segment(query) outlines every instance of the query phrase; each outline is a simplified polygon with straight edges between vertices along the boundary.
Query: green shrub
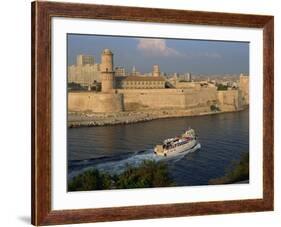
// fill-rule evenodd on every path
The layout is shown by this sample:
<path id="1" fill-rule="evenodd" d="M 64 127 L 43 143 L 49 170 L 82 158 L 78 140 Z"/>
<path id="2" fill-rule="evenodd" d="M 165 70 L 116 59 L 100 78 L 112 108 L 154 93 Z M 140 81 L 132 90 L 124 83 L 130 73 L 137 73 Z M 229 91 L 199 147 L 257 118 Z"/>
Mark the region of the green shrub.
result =
<path id="1" fill-rule="evenodd" d="M 118 178 L 116 182 L 116 187 L 119 188 L 140 188 L 157 187 L 172 186 L 173 184 L 172 180 L 169 177 L 167 165 L 163 163 L 158 163 L 154 161 L 145 161 L 138 167 L 130 167 L 124 172 L 118 176 Z"/>
<path id="2" fill-rule="evenodd" d="M 161 187 L 168 186 L 173 186 L 174 184 L 169 176 L 168 171 L 168 166 L 164 163 L 152 161 L 144 161 L 141 165 L 137 167 L 127 166 L 126 170 L 122 173 L 118 175 L 111 175 L 104 173 L 102 173 L 97 170 L 90 170 L 86 171 L 70 180 L 68 184 L 68 191 L 82 191 L 95 190 L 112 189 L 116 188 L 120 189 L 139 188 Z"/>
<path id="3" fill-rule="evenodd" d="M 101 173 L 97 170 L 89 170 L 75 177 L 69 182 L 68 187 L 68 191 L 83 191 L 96 190 L 107 189 L 111 188 L 112 184 L 112 181 L 110 175 L 103 173 Z"/>
<path id="4" fill-rule="evenodd" d="M 221 91 L 220 90 L 222 91 L 225 90 L 228 90 L 228 86 L 227 85 L 219 84 L 217 86 L 217 90 Z"/>

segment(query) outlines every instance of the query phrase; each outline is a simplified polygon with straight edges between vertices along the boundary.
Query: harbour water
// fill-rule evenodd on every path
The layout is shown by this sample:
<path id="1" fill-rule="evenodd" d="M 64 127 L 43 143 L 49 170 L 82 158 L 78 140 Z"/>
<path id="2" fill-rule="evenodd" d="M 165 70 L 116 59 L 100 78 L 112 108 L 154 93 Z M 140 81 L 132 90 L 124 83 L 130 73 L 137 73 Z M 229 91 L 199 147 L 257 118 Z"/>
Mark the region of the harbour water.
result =
<path id="1" fill-rule="evenodd" d="M 161 159 L 153 154 L 153 147 L 157 144 L 161 143 L 164 139 L 180 135 L 186 130 L 188 126 L 194 128 L 199 137 L 201 145 L 201 149 L 180 158 L 177 158 L 167 161 L 169 173 L 178 186 L 197 185 L 206 185 L 210 179 L 223 176 L 233 163 L 238 160 L 243 152 L 249 151 L 249 109 L 243 111 L 204 116 L 174 118 L 162 119 L 133 124 L 96 127 L 69 128 L 67 137 L 68 157 L 68 177 L 70 178 L 90 168 L 96 168 L 102 171 L 113 173 L 121 172 L 129 165 L 136 166 L 144 160 L 148 159 L 157 161 Z"/>

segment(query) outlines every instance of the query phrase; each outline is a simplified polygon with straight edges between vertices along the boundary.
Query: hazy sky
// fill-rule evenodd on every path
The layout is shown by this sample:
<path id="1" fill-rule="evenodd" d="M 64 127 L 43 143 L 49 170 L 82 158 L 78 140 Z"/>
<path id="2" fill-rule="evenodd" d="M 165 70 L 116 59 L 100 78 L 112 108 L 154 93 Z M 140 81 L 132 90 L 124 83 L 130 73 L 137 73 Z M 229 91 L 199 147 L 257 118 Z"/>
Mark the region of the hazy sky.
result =
<path id="1" fill-rule="evenodd" d="M 214 41 L 201 40 L 161 39 L 140 38 L 132 37 L 101 36 L 89 35 L 72 35 L 68 34 L 68 65 L 75 64 L 76 55 L 81 54 L 94 55 L 96 62 L 100 62 L 100 55 L 103 49 L 107 48 L 111 49 L 114 54 L 114 66 L 121 66 L 125 67 L 126 71 L 130 71 L 134 65 L 140 73 L 151 72 L 153 64 L 159 64 L 161 71 L 168 73 L 176 72 L 181 73 L 189 72 L 207 74 L 238 74 L 242 72 L 249 73 L 249 43 L 244 42 Z"/>

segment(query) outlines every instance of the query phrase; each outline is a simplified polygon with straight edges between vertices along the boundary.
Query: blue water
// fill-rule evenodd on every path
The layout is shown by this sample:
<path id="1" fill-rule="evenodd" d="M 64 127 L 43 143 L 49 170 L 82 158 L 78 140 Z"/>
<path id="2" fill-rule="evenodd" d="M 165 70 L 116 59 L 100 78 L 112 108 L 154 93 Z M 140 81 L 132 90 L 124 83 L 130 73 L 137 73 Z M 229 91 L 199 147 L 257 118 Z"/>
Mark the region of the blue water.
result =
<path id="1" fill-rule="evenodd" d="M 134 124 L 96 127 L 69 128 L 67 141 L 68 149 L 68 177 L 70 178 L 90 168 L 96 168 L 102 171 L 113 173 L 120 173 L 129 165 L 137 166 L 144 160 L 148 159 L 158 161 L 163 161 L 163 158 L 153 155 L 153 147 L 167 138 L 182 134 L 188 126 L 194 128 L 199 136 L 199 140 L 201 144 L 201 149 L 182 157 L 166 161 L 168 165 L 170 175 L 178 186 L 197 185 L 206 185 L 210 179 L 223 176 L 233 163 L 238 160 L 243 152 L 249 151 L 249 116 L 248 109 L 240 112 L 228 113 L 205 116 L 189 117 L 162 119 Z"/>

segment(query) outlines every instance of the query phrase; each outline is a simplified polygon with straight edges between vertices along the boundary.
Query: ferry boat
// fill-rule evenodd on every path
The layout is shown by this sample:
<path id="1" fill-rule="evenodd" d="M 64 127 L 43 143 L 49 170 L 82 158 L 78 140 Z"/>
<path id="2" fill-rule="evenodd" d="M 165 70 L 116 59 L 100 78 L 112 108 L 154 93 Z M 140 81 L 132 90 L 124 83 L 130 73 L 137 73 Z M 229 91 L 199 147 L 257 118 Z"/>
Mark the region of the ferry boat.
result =
<path id="1" fill-rule="evenodd" d="M 201 146 L 199 142 L 198 141 L 198 137 L 195 132 L 194 129 L 189 128 L 186 132 L 179 137 L 170 138 L 163 141 L 163 144 L 159 145 L 156 145 L 154 149 L 154 153 L 159 156 L 169 157 L 181 155 L 184 155 L 191 152 L 196 151 L 196 150 L 201 148 Z"/>

